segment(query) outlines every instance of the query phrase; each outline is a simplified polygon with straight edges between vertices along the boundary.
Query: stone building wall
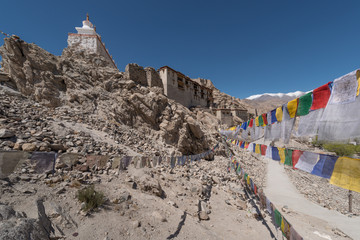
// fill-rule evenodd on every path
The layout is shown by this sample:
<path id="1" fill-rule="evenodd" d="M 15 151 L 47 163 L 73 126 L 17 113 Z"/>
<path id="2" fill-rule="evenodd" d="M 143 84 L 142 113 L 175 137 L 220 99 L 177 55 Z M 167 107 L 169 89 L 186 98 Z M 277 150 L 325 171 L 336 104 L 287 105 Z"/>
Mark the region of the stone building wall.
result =
<path id="1" fill-rule="evenodd" d="M 188 77 L 179 72 L 172 69 L 166 66 L 159 69 L 159 74 L 163 84 L 164 88 L 164 93 L 167 97 L 172 99 L 178 102 L 187 107 L 193 107 L 197 106 L 208 107 L 211 105 L 212 91 L 208 88 L 202 86 Z"/>
<path id="2" fill-rule="evenodd" d="M 221 124 L 223 124 L 229 127 L 234 125 L 232 124 L 234 124 L 232 112 L 231 113 L 230 109 L 228 110 L 215 110 L 215 114 L 217 118 L 221 121 Z"/>

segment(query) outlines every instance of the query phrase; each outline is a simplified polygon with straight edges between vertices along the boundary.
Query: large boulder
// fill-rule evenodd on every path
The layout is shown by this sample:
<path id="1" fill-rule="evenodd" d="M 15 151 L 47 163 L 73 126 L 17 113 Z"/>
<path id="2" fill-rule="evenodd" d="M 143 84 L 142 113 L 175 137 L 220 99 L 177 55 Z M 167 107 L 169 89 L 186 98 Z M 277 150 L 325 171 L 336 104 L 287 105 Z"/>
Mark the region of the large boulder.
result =
<path id="1" fill-rule="evenodd" d="M 33 97 L 37 101 L 42 102 L 46 105 L 52 107 L 58 107 L 61 103 L 61 92 L 66 91 L 66 86 L 57 66 L 59 57 L 53 55 L 34 44 L 25 42 L 18 39 L 10 38 L 4 38 L 4 45 L 0 47 L 0 53 L 2 56 L 2 64 L 3 70 L 9 77 L 11 81 L 15 84 L 17 89 L 24 95 Z"/>
<path id="2" fill-rule="evenodd" d="M 7 129 L 0 129 L 0 138 L 9 138 L 15 136 L 15 133 L 14 132 Z"/>
<path id="3" fill-rule="evenodd" d="M 0 240 L 14 239 L 21 240 L 29 240 L 27 239 L 40 240 L 49 239 L 54 232 L 51 221 L 48 218 L 45 213 L 45 209 L 42 200 L 37 199 L 36 204 L 38 208 L 38 219 L 27 218 L 25 213 L 19 212 L 15 212 L 11 207 L 4 205 L 0 205 Z"/>

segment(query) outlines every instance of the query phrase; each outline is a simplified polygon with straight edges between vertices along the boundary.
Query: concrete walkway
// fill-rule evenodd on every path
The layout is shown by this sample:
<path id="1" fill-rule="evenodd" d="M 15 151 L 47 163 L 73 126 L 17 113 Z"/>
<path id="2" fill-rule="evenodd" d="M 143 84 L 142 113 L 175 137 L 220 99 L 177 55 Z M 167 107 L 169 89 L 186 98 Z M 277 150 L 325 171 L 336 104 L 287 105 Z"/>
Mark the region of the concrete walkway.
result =
<path id="1" fill-rule="evenodd" d="M 287 205 L 292 211 L 314 217 L 323 220 L 329 224 L 330 226 L 338 228 L 349 236 L 354 239 L 360 239 L 360 217 L 354 217 L 350 218 L 335 211 L 329 210 L 318 205 L 308 200 L 302 195 L 297 190 L 288 177 L 286 173 L 283 165 L 281 165 L 276 161 L 265 159 L 268 161 L 267 178 L 267 184 L 265 190 L 265 194 L 271 202 L 273 202 L 278 209 L 285 205 Z M 296 226 L 294 223 L 294 227 L 296 230 Z"/>

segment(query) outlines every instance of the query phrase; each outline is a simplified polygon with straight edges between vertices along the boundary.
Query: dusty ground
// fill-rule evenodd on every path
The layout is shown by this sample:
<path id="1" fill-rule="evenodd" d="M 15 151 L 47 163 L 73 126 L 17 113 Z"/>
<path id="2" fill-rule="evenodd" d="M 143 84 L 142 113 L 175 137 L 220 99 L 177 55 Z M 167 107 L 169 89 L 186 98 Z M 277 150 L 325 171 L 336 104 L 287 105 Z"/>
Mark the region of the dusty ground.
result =
<path id="1" fill-rule="evenodd" d="M 34 203 L 37 198 L 43 197 L 46 212 L 56 229 L 56 236 L 68 239 L 205 239 L 237 239 L 241 236 L 248 239 L 271 239 L 271 233 L 263 224 L 262 220 L 257 220 L 249 212 L 252 206 L 246 199 L 242 200 L 243 192 L 237 177 L 226 172 L 226 166 L 229 161 L 225 158 L 218 157 L 212 162 L 203 161 L 190 167 L 176 167 L 172 174 L 167 167 L 136 169 L 132 167 L 118 175 L 114 172 L 99 174 L 94 174 L 91 178 L 101 182 L 95 185 L 97 190 L 102 191 L 109 200 L 106 205 L 97 211 L 87 215 L 80 211 L 81 205 L 75 196 L 79 187 L 72 187 L 75 183 L 66 180 L 66 174 L 62 174 L 62 181 L 49 185 L 44 183 L 44 179 L 36 180 L 37 176 L 29 174 L 20 175 L 21 179 L 27 179 L 15 183 L 16 176 L 9 176 L 12 181 L 12 186 L 5 181 L 1 181 L 1 193 L 0 203 L 12 206 L 16 211 L 25 212 L 28 218 L 37 218 L 37 210 Z M 199 221 L 199 200 L 204 198 L 204 186 L 210 186 L 210 195 L 207 201 L 209 221 Z M 155 195 L 150 191 L 141 190 L 144 182 L 158 181 L 167 196 L 163 199 Z M 270 223 L 270 229 L 275 232 L 274 227 Z M 138 187 L 133 188 L 135 182 Z M 119 203 L 115 203 L 117 198 Z"/>
<path id="2" fill-rule="evenodd" d="M 234 173 L 227 173 L 228 158 L 217 157 L 211 162 L 204 160 L 190 166 L 178 166 L 172 171 L 165 165 L 152 168 L 137 169 L 131 166 L 125 171 L 117 172 L 113 170 L 106 171 L 102 174 L 93 173 L 90 177 L 89 182 L 95 182 L 96 189 L 103 192 L 108 200 L 106 205 L 96 211 L 86 215 L 81 209 L 81 204 L 75 197 L 78 189 L 85 185 L 72 180 L 68 180 L 66 172 L 59 174 L 61 181 L 47 185 L 45 177 L 28 174 L 21 174 L 18 183 L 14 174 L 9 177 L 11 185 L 5 181 L 1 181 L 1 192 L 0 203 L 12 206 L 17 211 L 24 211 L 28 218 L 37 218 L 37 211 L 34 201 L 40 197 L 44 198 L 46 212 L 55 227 L 55 236 L 65 239 L 240 239 L 281 239 L 280 231 L 276 230 L 269 217 L 265 215 L 265 219 L 256 219 L 253 214 L 254 208 L 251 199 L 248 199 L 238 178 Z M 286 216 L 298 231 L 307 234 L 312 237 L 304 239 L 325 239 L 320 236 L 329 236 L 333 239 L 349 239 L 340 233 L 336 234 L 333 227 L 323 220 L 311 217 L 300 212 L 288 211 Z M 203 200 L 207 203 L 207 207 L 209 220 L 199 221 L 199 200 Z M 143 189 L 147 183 L 156 188 L 153 183 L 159 183 L 166 196 L 162 198 L 156 195 L 152 189 Z M 257 177 L 266 181 L 266 171 L 262 171 Z M 249 153 L 243 153 L 243 159 L 250 161 L 251 154 L 246 158 Z M 255 161 L 261 161 L 266 170 L 267 162 L 260 158 Z M 206 198 L 206 190 L 210 187 L 210 193 Z M 314 234 L 315 230 L 321 235 Z M 252 168 L 246 166 L 250 172 Z"/>

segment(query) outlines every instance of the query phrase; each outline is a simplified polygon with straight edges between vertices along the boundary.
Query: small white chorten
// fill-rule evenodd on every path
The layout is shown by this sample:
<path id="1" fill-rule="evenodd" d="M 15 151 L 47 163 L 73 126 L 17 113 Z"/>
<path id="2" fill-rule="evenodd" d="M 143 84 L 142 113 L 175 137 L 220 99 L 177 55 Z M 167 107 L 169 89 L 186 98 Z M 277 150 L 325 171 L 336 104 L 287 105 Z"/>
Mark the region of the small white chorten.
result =
<path id="1" fill-rule="evenodd" d="M 86 20 L 82 21 L 83 25 L 82 27 L 75 27 L 75 30 L 76 28 L 78 34 L 84 34 L 95 35 L 97 34 L 95 29 L 93 25 L 89 20 L 89 16 L 87 13 Z"/>

